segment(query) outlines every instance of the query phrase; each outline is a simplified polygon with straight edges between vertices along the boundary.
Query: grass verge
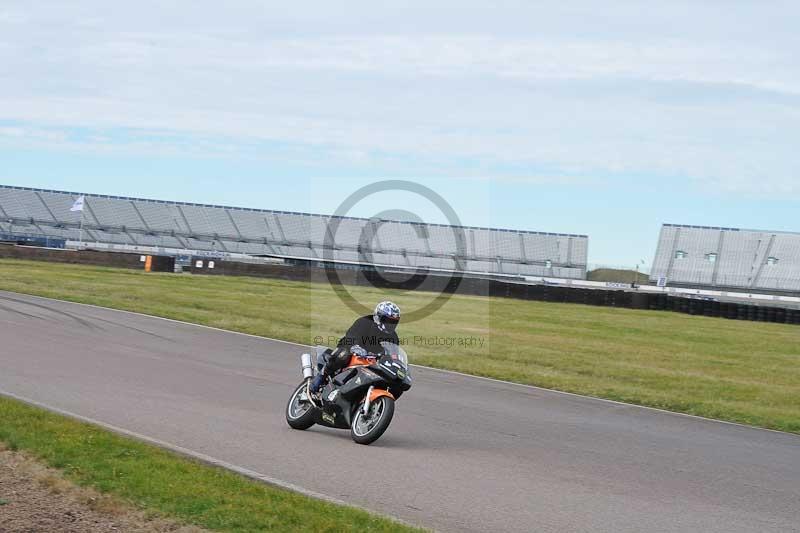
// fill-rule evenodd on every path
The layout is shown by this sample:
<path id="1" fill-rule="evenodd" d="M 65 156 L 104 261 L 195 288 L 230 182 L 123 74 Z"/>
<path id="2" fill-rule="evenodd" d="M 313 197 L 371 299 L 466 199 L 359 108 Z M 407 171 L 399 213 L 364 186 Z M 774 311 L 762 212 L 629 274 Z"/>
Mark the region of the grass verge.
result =
<path id="1" fill-rule="evenodd" d="M 50 466 L 63 471 L 68 480 L 119 498 L 137 508 L 214 531 L 233 532 L 269 531 L 284 532 L 304 531 L 325 532 L 359 531 L 392 532 L 420 531 L 359 510 L 327 503 L 263 484 L 223 470 L 198 463 L 153 446 L 120 436 L 95 426 L 79 422 L 8 398 L 0 397 L 0 440 L 13 450 L 23 450 Z"/>
<path id="2" fill-rule="evenodd" d="M 800 433 L 800 326 L 740 321 L 672 313 L 456 295 L 443 308 L 423 321 L 403 324 L 401 332 L 414 363 L 478 375 L 791 432 Z M 139 312 L 307 344 L 314 343 L 315 335 L 338 337 L 355 316 L 342 304 L 330 286 L 270 279 L 154 274 L 127 270 L 0 259 L 0 289 Z M 430 294 L 347 287 L 359 301 L 372 303 L 390 297 L 407 309 L 418 309 L 431 299 Z"/>

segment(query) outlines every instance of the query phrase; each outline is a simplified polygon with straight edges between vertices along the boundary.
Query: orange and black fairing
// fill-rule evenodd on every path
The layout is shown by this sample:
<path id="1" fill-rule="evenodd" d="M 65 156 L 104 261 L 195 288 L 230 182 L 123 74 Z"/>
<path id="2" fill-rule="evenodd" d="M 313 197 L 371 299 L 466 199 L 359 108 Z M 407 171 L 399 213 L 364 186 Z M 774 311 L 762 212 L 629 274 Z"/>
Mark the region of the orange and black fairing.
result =
<path id="1" fill-rule="evenodd" d="M 395 396 L 387 390 L 379 389 L 373 389 L 369 395 L 369 402 L 372 403 L 377 399 L 382 396 L 386 396 L 392 399 L 392 400 L 396 400 Z"/>
<path id="2" fill-rule="evenodd" d="M 360 366 L 370 366 L 376 362 L 375 358 L 360 357 L 359 355 L 352 355 L 348 364 L 346 368 L 350 368 Z"/>

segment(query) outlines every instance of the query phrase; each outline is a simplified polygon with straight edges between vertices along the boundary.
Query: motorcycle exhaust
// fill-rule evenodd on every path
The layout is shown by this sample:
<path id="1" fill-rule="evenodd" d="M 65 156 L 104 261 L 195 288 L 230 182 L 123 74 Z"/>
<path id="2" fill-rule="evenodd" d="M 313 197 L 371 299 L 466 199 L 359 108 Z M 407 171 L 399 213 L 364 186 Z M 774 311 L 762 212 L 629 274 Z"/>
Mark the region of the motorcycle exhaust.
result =
<path id="1" fill-rule="evenodd" d="M 312 363 L 312 356 L 309 354 L 301 354 L 301 361 L 302 371 L 304 379 L 309 379 L 313 378 L 314 374 Z"/>

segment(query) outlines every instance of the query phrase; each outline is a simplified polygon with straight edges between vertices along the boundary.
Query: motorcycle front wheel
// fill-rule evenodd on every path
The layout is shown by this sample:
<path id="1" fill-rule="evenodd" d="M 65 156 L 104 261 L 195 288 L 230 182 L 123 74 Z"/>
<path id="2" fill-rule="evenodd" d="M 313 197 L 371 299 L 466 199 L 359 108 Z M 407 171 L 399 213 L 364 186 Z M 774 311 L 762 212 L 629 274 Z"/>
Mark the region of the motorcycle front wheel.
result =
<path id="1" fill-rule="evenodd" d="M 288 425 L 294 429 L 301 430 L 305 430 L 313 426 L 315 423 L 317 409 L 312 404 L 309 400 L 305 399 L 307 392 L 307 384 L 305 381 L 299 385 L 290 398 L 286 411 L 286 418 Z"/>
<path id="2" fill-rule="evenodd" d="M 381 396 L 371 403 L 369 410 L 367 414 L 363 414 L 363 402 L 358 408 L 352 419 L 351 428 L 351 436 L 354 441 L 359 444 L 368 445 L 374 442 L 381 437 L 388 428 L 393 418 L 395 402 L 392 398 L 385 396 Z"/>

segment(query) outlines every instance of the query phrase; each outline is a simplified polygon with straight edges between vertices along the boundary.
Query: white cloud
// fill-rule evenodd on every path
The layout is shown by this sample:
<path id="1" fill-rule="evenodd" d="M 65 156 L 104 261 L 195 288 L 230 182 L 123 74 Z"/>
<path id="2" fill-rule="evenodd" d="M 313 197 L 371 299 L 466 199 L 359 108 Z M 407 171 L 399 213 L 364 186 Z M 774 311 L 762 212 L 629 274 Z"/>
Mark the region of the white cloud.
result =
<path id="1" fill-rule="evenodd" d="M 432 173 L 522 179 L 528 176 L 607 176 L 626 173 L 689 178 L 700 185 L 735 191 L 797 192 L 798 157 L 793 140 L 800 132 L 800 43 L 789 21 L 799 10 L 790 2 L 768 10 L 745 3 L 725 3 L 726 7 L 679 3 L 645 9 L 638 3 L 620 3 L 608 9 L 554 5 L 536 8 L 520 3 L 490 10 L 470 1 L 434 9 L 421 4 L 407 8 L 324 6 L 301 13 L 244 2 L 223 8 L 211 3 L 137 4 L 137 9 L 90 2 L 38 9 L 20 1 L 0 13 L 0 117 L 25 134 L 0 133 L 2 143 L 32 143 L 73 149 L 250 154 L 268 143 L 286 144 L 296 157 L 314 159 L 315 149 L 330 158 L 357 165 L 380 159 L 418 162 Z M 73 127 L 88 128 L 87 135 L 72 135 Z"/>

